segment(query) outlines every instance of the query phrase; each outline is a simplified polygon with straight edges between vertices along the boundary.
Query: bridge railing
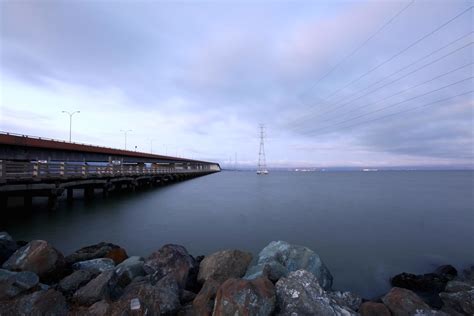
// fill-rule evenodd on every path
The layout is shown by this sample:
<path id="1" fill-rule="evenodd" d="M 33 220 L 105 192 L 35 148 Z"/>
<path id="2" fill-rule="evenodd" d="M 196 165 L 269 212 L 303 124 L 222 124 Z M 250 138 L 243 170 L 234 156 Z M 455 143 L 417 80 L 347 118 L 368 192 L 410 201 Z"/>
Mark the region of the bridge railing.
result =
<path id="1" fill-rule="evenodd" d="M 61 179 L 113 177 L 126 176 L 141 176 L 167 174 L 186 173 L 205 173 L 210 171 L 210 169 L 198 169 L 178 167 L 161 166 L 129 165 L 115 165 L 111 164 L 107 165 L 96 165 L 65 162 L 25 162 L 0 160 L 0 180 L 4 181 L 11 180 Z"/>

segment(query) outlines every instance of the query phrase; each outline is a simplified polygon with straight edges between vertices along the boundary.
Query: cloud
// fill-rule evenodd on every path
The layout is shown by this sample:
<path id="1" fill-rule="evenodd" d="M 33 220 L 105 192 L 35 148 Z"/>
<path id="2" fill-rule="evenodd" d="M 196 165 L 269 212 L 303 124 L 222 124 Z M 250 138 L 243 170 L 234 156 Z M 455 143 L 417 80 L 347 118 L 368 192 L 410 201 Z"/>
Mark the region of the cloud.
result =
<path id="1" fill-rule="evenodd" d="M 138 148 L 149 148 L 149 139 L 160 139 L 160 145 L 177 143 L 181 151 L 213 157 L 227 157 L 237 151 L 242 161 L 255 161 L 258 148 L 257 125 L 261 121 L 268 125 L 269 161 L 278 164 L 343 164 L 342 154 L 348 164 L 367 164 L 383 160 L 392 163 L 449 159 L 453 164 L 472 161 L 472 97 L 460 103 L 450 103 L 450 108 L 433 107 L 378 122 L 348 128 L 339 123 L 472 75 L 472 66 L 391 98 L 386 97 L 472 61 L 473 51 L 471 46 L 431 66 L 326 115 L 320 114 L 358 95 L 359 91 L 459 36 L 473 30 L 469 13 L 380 68 L 343 90 L 346 85 L 467 7 L 467 1 L 425 3 L 417 1 L 384 30 L 322 80 L 317 81 L 399 10 L 407 5 L 407 1 L 377 2 L 225 2 L 219 3 L 111 2 L 1 2 L 0 52 L 2 92 L 1 101 L 3 128 L 58 137 L 63 136 L 63 118 L 58 114 L 64 108 L 81 108 L 81 117 L 77 118 L 77 136 L 86 141 L 103 142 L 121 146 L 120 128 L 131 128 Z M 383 111 L 379 115 L 419 106 L 437 97 L 452 96 L 470 87 L 461 85 Z M 42 117 L 53 122 L 47 126 L 32 127 L 30 116 L 17 117 L 19 112 Z M 438 53 L 433 58 L 473 40 L 472 36 Z M 367 119 L 377 118 L 377 115 L 367 115 Z M 313 132 L 325 128 L 323 134 Z"/>

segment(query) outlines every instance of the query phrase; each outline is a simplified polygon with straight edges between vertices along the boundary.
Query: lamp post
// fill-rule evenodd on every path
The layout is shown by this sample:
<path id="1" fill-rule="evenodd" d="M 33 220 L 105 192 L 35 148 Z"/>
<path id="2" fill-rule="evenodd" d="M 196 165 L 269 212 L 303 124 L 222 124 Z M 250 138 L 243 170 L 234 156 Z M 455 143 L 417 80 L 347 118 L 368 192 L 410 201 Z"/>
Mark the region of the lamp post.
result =
<path id="1" fill-rule="evenodd" d="M 80 113 L 80 111 L 69 112 L 67 111 L 62 111 L 62 113 L 65 113 L 69 115 L 70 122 L 69 126 L 70 124 L 69 133 L 69 142 L 71 142 L 71 138 L 72 124 L 72 116 L 77 113 Z"/>
<path id="2" fill-rule="evenodd" d="M 127 133 L 133 131 L 131 130 L 122 130 L 120 131 L 124 133 L 125 144 L 124 148 L 125 146 L 125 150 L 127 150 Z"/>
<path id="3" fill-rule="evenodd" d="M 150 141 L 150 153 L 153 154 L 153 141 L 156 139 L 152 139 L 148 140 Z"/>

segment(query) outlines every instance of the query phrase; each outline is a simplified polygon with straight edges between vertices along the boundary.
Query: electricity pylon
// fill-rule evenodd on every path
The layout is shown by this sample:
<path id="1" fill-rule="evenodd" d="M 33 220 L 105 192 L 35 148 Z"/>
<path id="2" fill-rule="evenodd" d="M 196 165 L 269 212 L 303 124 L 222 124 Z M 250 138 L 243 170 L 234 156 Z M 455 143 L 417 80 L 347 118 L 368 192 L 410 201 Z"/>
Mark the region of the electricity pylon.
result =
<path id="1" fill-rule="evenodd" d="M 260 124 L 260 140 L 259 157 L 257 170 L 257 174 L 260 175 L 267 175 L 268 171 L 266 165 L 266 160 L 264 143 L 265 131 L 265 126 L 262 124 Z"/>

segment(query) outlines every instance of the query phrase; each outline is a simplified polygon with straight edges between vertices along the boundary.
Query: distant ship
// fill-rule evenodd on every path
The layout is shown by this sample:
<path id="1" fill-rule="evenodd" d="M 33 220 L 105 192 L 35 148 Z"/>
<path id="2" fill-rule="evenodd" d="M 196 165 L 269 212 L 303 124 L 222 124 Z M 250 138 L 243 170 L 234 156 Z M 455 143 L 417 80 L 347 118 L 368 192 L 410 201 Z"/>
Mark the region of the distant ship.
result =
<path id="1" fill-rule="evenodd" d="M 378 171 L 378 169 L 366 168 L 367 169 L 363 169 L 361 170 L 365 172 Z"/>
<path id="2" fill-rule="evenodd" d="M 257 173 L 259 175 L 267 175 L 269 173 L 268 170 L 264 169 L 265 170 L 257 170 L 256 174 Z"/>

